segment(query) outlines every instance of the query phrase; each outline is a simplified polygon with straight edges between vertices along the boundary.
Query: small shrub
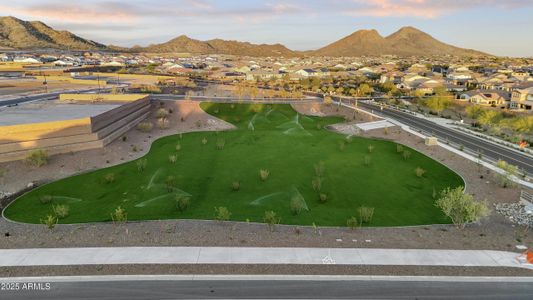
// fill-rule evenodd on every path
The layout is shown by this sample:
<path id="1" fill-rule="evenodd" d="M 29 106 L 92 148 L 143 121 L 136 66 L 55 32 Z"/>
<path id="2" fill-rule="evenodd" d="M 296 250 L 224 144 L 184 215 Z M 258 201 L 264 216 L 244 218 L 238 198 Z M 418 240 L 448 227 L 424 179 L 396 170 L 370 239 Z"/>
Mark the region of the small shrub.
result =
<path id="1" fill-rule="evenodd" d="M 423 169 L 419 167 L 418 166 L 415 170 L 415 172 L 416 176 L 420 178 L 421 177 L 427 172 Z"/>
<path id="2" fill-rule="evenodd" d="M 148 121 L 143 121 L 145 122 L 141 122 L 137 125 L 137 129 L 142 132 L 146 133 L 150 132 L 153 128 L 153 124 L 152 123 Z"/>
<path id="3" fill-rule="evenodd" d="M 111 213 L 111 217 L 114 223 L 126 223 L 127 221 L 127 213 L 125 209 L 120 206 L 119 206 Z"/>
<path id="4" fill-rule="evenodd" d="M 123 136 L 122 139 L 123 142 L 126 142 L 127 140 L 127 136 Z"/>
<path id="5" fill-rule="evenodd" d="M 164 108 L 161 108 L 156 111 L 156 117 L 159 119 L 164 119 L 168 117 L 169 113 L 169 111 Z"/>
<path id="6" fill-rule="evenodd" d="M 157 122 L 158 128 L 161 129 L 168 129 L 170 127 L 170 123 L 168 119 L 158 119 Z"/>
<path id="7" fill-rule="evenodd" d="M 203 145 L 206 145 L 208 142 L 207 138 L 204 137 L 201 142 Z"/>
<path id="8" fill-rule="evenodd" d="M 464 151 L 464 145 L 461 144 L 459 147 L 459 149 L 460 151 Z"/>
<path id="9" fill-rule="evenodd" d="M 312 186 L 314 191 L 319 192 L 321 191 L 322 185 L 322 178 L 320 177 L 314 177 L 312 181 Z"/>
<path id="10" fill-rule="evenodd" d="M 177 159 L 177 155 L 169 155 L 168 158 L 169 162 L 173 164 L 176 163 Z"/>
<path id="11" fill-rule="evenodd" d="M 174 176 L 167 176 L 167 178 L 165 180 L 165 184 L 167 188 L 168 192 L 172 192 L 174 189 L 176 185 L 176 181 Z"/>
<path id="12" fill-rule="evenodd" d="M 181 145 L 182 144 L 178 143 L 175 148 L 177 150 L 175 151 L 180 151 L 181 149 Z"/>
<path id="13" fill-rule="evenodd" d="M 325 167 L 323 162 L 319 162 L 319 163 L 314 165 L 315 175 L 318 177 L 322 177 L 324 175 L 325 171 Z"/>
<path id="14" fill-rule="evenodd" d="M 368 153 L 372 153 L 375 147 L 372 145 L 370 145 L 366 148 L 368 149 Z"/>
<path id="15" fill-rule="evenodd" d="M 348 218 L 346 222 L 347 227 L 348 227 L 353 230 L 357 228 L 358 224 L 357 218 L 352 216 L 353 217 Z"/>
<path id="16" fill-rule="evenodd" d="M 136 145 L 133 145 L 132 148 L 133 153 L 134 152 L 138 152 L 138 149 Z"/>
<path id="17" fill-rule="evenodd" d="M 305 204 L 302 198 L 298 195 L 292 197 L 290 203 L 290 209 L 292 214 L 295 215 L 299 215 L 304 208 L 305 208 Z"/>
<path id="18" fill-rule="evenodd" d="M 360 224 L 365 223 L 367 224 L 370 223 L 373 217 L 374 212 L 374 208 L 372 207 L 368 207 L 362 206 L 358 208 L 358 212 L 359 216 Z"/>
<path id="19" fill-rule="evenodd" d="M 364 160 L 364 162 L 365 166 L 369 166 L 371 163 L 371 156 L 367 155 L 365 155 Z"/>
<path id="20" fill-rule="evenodd" d="M 407 150 L 404 150 L 402 154 L 402 155 L 404 159 L 405 160 L 409 159 L 411 156 L 411 152 Z"/>
<path id="21" fill-rule="evenodd" d="M 48 162 L 48 151 L 43 149 L 36 149 L 28 152 L 26 156 L 25 161 L 28 165 L 36 167 L 40 167 L 46 165 Z"/>
<path id="22" fill-rule="evenodd" d="M 39 197 L 39 200 L 41 204 L 48 204 L 52 202 L 53 200 L 53 196 L 51 195 L 43 195 Z"/>
<path id="23" fill-rule="evenodd" d="M 260 179 L 263 181 L 266 181 L 269 177 L 270 173 L 269 171 L 265 169 L 261 169 L 259 172 Z"/>
<path id="24" fill-rule="evenodd" d="M 226 221 L 230 219 L 231 215 L 231 214 L 227 208 L 225 207 L 215 207 L 215 219 L 219 221 Z"/>
<path id="25" fill-rule="evenodd" d="M 384 135 L 388 135 L 389 133 L 389 128 L 388 127 L 384 127 L 383 131 Z"/>
<path id="26" fill-rule="evenodd" d="M 263 216 L 263 221 L 266 223 L 269 228 L 270 232 L 274 231 L 275 227 L 275 225 L 279 224 L 280 220 L 280 219 L 274 211 L 265 211 L 264 218 Z"/>
<path id="27" fill-rule="evenodd" d="M 396 152 L 398 153 L 402 153 L 403 151 L 403 146 L 399 144 L 397 144 L 396 147 Z"/>
<path id="28" fill-rule="evenodd" d="M 105 175 L 104 176 L 104 181 L 106 184 L 110 184 L 114 182 L 115 182 L 115 174 L 113 173 L 109 173 Z"/>
<path id="29" fill-rule="evenodd" d="M 62 219 L 66 218 L 69 214 L 69 206 L 65 205 L 57 205 L 53 207 L 53 209 L 54 213 L 58 219 Z"/>
<path id="30" fill-rule="evenodd" d="M 233 181 L 231 185 L 231 189 L 234 191 L 239 191 L 240 189 L 240 181 Z"/>
<path id="31" fill-rule="evenodd" d="M 176 205 L 178 210 L 181 211 L 185 211 L 188 207 L 190 203 L 190 196 L 181 194 L 178 194 L 176 197 Z"/>
<path id="32" fill-rule="evenodd" d="M 137 160 L 136 165 L 139 172 L 143 172 L 146 168 L 147 164 L 147 160 L 146 158 L 142 158 L 142 159 Z"/>
<path id="33" fill-rule="evenodd" d="M 199 120 L 198 119 L 195 123 L 195 124 L 197 128 L 201 128 L 202 124 L 203 123 Z"/>
<path id="34" fill-rule="evenodd" d="M 41 223 L 45 225 L 46 225 L 47 228 L 51 230 L 54 229 L 58 221 L 58 219 L 54 216 L 50 214 L 46 216 L 44 220 L 41 220 Z"/>
<path id="35" fill-rule="evenodd" d="M 221 138 L 220 138 L 218 139 L 217 140 L 216 145 L 216 149 L 221 150 L 223 150 L 225 146 L 225 140 Z"/>
<path id="36" fill-rule="evenodd" d="M 325 193 L 320 193 L 319 196 L 319 201 L 322 203 L 326 203 L 328 200 L 328 195 Z"/>

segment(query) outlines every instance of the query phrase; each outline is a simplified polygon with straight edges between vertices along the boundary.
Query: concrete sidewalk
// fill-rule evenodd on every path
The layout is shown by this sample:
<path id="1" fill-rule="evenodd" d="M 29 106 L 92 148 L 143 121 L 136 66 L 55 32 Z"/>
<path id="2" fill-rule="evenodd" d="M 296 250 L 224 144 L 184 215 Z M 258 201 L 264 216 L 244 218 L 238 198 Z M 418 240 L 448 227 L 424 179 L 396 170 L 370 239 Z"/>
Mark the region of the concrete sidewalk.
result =
<path id="1" fill-rule="evenodd" d="M 17 266 L 74 265 L 145 264 L 296 264 L 317 265 L 328 264 L 351 265 L 399 265 L 438 266 L 482 267 L 509 267 L 533 269 L 533 265 L 523 264 L 517 258 L 519 254 L 511 252 L 484 250 L 446 250 L 412 249 L 324 248 L 260 248 L 238 247 L 99 247 L 95 248 L 46 248 L 24 249 L 0 249 L 0 267 Z"/>

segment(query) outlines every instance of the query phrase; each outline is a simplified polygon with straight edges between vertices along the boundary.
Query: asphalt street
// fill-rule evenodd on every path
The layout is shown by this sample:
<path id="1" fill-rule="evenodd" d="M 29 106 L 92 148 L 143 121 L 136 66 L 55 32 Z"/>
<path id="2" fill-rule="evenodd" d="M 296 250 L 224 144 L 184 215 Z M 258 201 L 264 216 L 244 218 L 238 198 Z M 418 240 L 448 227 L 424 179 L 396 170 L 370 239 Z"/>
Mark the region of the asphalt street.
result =
<path id="1" fill-rule="evenodd" d="M 448 128 L 427 120 L 419 118 L 410 114 L 389 108 L 385 108 L 381 109 L 379 105 L 359 102 L 358 107 L 368 110 L 372 110 L 375 114 L 384 116 L 398 121 L 416 130 L 421 130 L 427 134 L 433 134 L 441 140 L 447 140 L 451 143 L 462 145 L 467 149 L 475 153 L 481 152 L 484 157 L 496 161 L 500 159 L 504 160 L 510 164 L 515 165 L 530 174 L 533 174 L 533 158 L 516 150 L 490 142 L 486 141 L 481 138 L 466 134 L 459 131 Z"/>
<path id="2" fill-rule="evenodd" d="M 44 279 L 36 290 L 0 290 L 0 299 L 52 299 L 56 300 L 67 299 L 125 299 L 129 300 L 144 299 L 485 299 L 533 299 L 533 282 L 457 282 L 435 281 L 400 281 L 354 280 L 325 281 L 315 280 L 182 280 L 110 281 L 48 282 Z M 25 282 L 18 282 L 20 287 Z"/>

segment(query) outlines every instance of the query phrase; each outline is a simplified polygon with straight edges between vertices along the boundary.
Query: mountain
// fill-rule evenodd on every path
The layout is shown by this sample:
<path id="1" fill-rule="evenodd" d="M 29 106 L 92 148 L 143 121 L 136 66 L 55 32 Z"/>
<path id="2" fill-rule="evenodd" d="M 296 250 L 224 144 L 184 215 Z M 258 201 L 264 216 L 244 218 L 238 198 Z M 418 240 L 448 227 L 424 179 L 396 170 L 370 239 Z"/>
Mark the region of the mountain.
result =
<path id="1" fill-rule="evenodd" d="M 310 52 L 311 55 L 320 56 L 374 56 L 387 55 L 410 56 L 444 55 L 461 56 L 483 56 L 488 54 L 473 50 L 460 48 L 446 44 L 437 40 L 428 34 L 412 27 L 404 27 L 396 32 L 386 37 L 382 37 L 376 30 L 360 30 L 340 40 L 315 51 Z"/>
<path id="2" fill-rule="evenodd" d="M 79 37 L 67 31 L 59 31 L 54 29 L 39 21 L 25 21 L 12 17 L 0 17 L 0 48 L 23 49 L 48 48 L 60 49 L 83 50 L 103 50 L 108 48 L 105 45 Z"/>
<path id="3" fill-rule="evenodd" d="M 386 37 L 382 37 L 376 30 L 360 30 L 336 42 L 317 50 L 301 52 L 291 50 L 280 44 L 255 44 L 244 42 L 216 39 L 201 41 L 182 35 L 167 42 L 143 47 L 138 46 L 130 48 L 110 45 L 108 46 L 82 38 L 67 31 L 58 31 L 39 21 L 25 21 L 12 17 L 0 17 L 0 49 L 31 49 L 46 48 L 80 50 L 106 50 L 122 52 L 177 53 L 206 54 L 222 54 L 257 57 L 276 56 L 291 57 L 308 55 L 315 56 L 342 56 L 347 57 L 388 55 L 411 56 L 443 55 L 464 56 L 480 56 L 488 54 L 473 50 L 455 47 L 441 42 L 429 35 L 413 27 L 403 27 L 398 31 Z"/>
<path id="4" fill-rule="evenodd" d="M 259 45 L 246 42 L 230 41 L 219 39 L 215 39 L 206 41 L 202 41 L 190 38 L 184 35 L 182 35 L 165 43 L 152 45 L 144 48 L 138 48 L 137 51 L 156 53 L 180 53 L 203 54 L 224 54 L 242 56 L 253 56 L 257 57 L 274 56 L 281 56 L 290 57 L 297 56 L 297 53 L 280 44 L 276 44 L 272 45 L 264 44 Z"/>

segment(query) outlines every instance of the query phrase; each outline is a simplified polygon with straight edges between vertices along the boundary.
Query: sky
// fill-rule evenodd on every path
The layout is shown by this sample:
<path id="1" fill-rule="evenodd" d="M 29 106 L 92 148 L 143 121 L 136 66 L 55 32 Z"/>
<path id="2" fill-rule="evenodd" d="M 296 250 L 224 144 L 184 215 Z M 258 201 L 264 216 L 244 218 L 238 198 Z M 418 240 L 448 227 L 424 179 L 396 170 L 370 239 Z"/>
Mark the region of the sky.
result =
<path id="1" fill-rule="evenodd" d="M 533 57 L 533 0 L 322 0 L 217 0 L 86 0 L 82 1 L 48 0 L 0 0 L 0 14 L 14 16 L 24 20 L 40 20 L 56 29 L 67 30 L 83 37 L 107 44 L 123 46 L 146 45 L 164 42 L 183 34 L 195 39 L 206 40 L 215 38 L 273 44 L 280 43 L 294 50 L 311 50 L 319 48 L 361 29 L 377 29 L 384 37 L 405 26 L 413 26 L 444 42 L 461 47 L 474 49 L 501 56 Z"/>

